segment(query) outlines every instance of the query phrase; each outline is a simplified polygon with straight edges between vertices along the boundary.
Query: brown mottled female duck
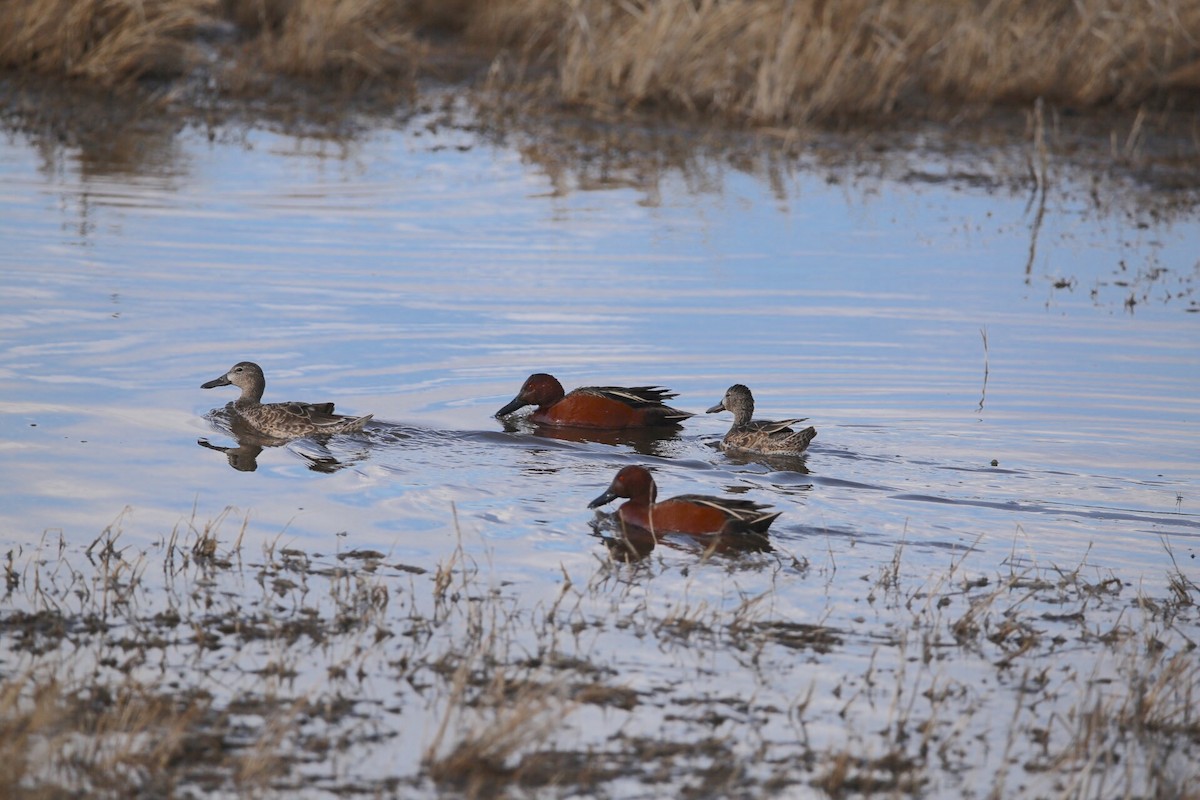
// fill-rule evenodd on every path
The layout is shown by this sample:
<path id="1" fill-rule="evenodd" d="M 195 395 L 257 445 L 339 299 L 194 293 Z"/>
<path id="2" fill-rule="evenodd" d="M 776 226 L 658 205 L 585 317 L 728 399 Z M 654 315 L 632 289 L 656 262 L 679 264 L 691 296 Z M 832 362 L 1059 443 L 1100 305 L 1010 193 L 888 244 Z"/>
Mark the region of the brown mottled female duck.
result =
<path id="1" fill-rule="evenodd" d="M 648 531 L 657 536 L 670 533 L 688 534 L 693 536 L 764 537 L 771 524 L 782 512 L 769 512 L 769 507 L 749 500 L 687 494 L 656 502 L 657 488 L 650 471 L 640 466 L 627 466 L 619 471 L 606 491 L 589 503 L 589 508 L 596 508 L 618 498 L 629 498 L 618 510 L 617 517 L 625 525 Z"/>
<path id="2" fill-rule="evenodd" d="M 205 389 L 233 385 L 241 389 L 241 395 L 228 405 L 231 411 L 260 433 L 278 439 L 291 439 L 309 436 L 361 431 L 373 415 L 354 417 L 334 414 L 334 403 L 314 404 L 299 402 L 260 403 L 266 383 L 263 371 L 256 363 L 240 362 L 232 367 L 227 373 L 201 385 Z"/>
<path id="3" fill-rule="evenodd" d="M 790 427 L 805 420 L 801 418 L 778 421 L 753 420 L 754 402 L 751 392 L 745 385 L 736 384 L 728 388 L 721 402 L 708 409 L 707 413 L 730 411 L 734 416 L 733 425 L 720 444 L 720 448 L 725 452 L 772 456 L 789 456 L 794 457 L 802 455 L 816 434 L 815 428 L 810 426 L 798 431 Z"/>
<path id="4" fill-rule="evenodd" d="M 530 417 L 534 422 L 548 425 L 607 429 L 621 429 L 678 425 L 693 414 L 665 405 L 664 401 L 677 395 L 660 387 L 583 387 L 566 394 L 559 380 L 548 374 L 536 372 L 527 379 L 514 399 L 496 413 L 497 418 L 507 415 L 527 405 L 537 406 Z"/>

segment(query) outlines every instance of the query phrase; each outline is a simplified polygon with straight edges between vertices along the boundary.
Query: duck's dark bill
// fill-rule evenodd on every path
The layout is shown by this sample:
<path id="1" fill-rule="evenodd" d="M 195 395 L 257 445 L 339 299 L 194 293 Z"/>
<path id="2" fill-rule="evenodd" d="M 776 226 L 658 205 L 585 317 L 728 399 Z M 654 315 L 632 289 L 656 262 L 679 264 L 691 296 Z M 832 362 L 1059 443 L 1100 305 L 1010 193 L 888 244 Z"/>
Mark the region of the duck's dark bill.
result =
<path id="1" fill-rule="evenodd" d="M 512 413 L 526 405 L 528 405 L 519 397 L 515 398 L 502 408 L 494 415 L 497 417 L 505 416 Z"/>
<path id="2" fill-rule="evenodd" d="M 604 505 L 618 497 L 613 491 L 608 490 L 593 500 L 588 504 L 588 508 L 596 508 Z"/>

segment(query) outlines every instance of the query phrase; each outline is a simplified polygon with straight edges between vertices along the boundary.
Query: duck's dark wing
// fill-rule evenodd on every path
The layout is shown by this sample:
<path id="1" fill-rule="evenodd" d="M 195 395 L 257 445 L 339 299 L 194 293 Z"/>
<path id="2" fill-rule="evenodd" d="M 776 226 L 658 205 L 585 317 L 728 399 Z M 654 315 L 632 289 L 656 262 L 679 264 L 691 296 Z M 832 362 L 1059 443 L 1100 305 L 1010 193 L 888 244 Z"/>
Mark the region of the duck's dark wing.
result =
<path id="1" fill-rule="evenodd" d="M 662 411 L 658 416 L 664 421 L 681 421 L 695 415 L 689 412 L 674 408 L 665 404 L 666 400 L 676 397 L 677 393 L 661 387 L 648 386 L 630 387 L 582 387 L 575 392 L 587 393 L 617 401 L 636 409 L 656 409 Z"/>
<path id="2" fill-rule="evenodd" d="M 584 387 L 578 390 L 597 394 L 615 399 L 635 407 L 641 407 L 655 405 L 663 405 L 666 400 L 676 397 L 677 393 L 661 387 L 646 386 L 634 387 L 620 387 L 607 386 L 603 387 Z"/>

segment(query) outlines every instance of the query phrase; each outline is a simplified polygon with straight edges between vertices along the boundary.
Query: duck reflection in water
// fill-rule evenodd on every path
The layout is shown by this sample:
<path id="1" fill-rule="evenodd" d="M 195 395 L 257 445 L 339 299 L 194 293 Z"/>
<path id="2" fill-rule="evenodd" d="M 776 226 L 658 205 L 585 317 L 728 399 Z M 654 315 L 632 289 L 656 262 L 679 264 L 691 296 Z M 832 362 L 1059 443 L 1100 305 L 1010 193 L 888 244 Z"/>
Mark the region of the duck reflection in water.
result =
<path id="1" fill-rule="evenodd" d="M 213 444 L 201 437 L 197 442 L 200 446 L 213 450 L 224 453 L 230 467 L 237 471 L 246 472 L 255 472 L 258 467 L 257 459 L 264 449 L 262 445 L 248 444 L 240 444 L 236 446 L 223 446 Z"/>
<path id="2" fill-rule="evenodd" d="M 612 516 L 622 535 L 609 546 L 614 555 L 629 560 L 644 557 L 668 535 L 681 535 L 703 545 L 706 553 L 738 551 L 771 551 L 767 530 L 781 512 L 770 511 L 768 506 L 748 500 L 693 494 L 681 495 L 657 502 L 657 487 L 649 470 L 640 466 L 627 466 L 619 471 L 606 491 L 589 503 L 588 508 L 598 508 L 618 498 L 628 498 Z"/>
<path id="3" fill-rule="evenodd" d="M 264 436 L 239 416 L 231 413 L 227 408 L 214 410 L 205 416 L 215 428 L 231 436 L 237 443 L 233 446 L 216 445 L 203 438 L 196 440 L 200 446 L 226 454 L 230 468 L 242 472 L 252 472 L 258 470 L 258 456 L 268 447 L 276 447 L 286 444 L 288 440 Z"/>
<path id="4" fill-rule="evenodd" d="M 761 465 L 776 471 L 797 473 L 806 475 L 811 473 L 807 463 L 807 455 L 778 455 L 754 454 L 726 450 L 725 459 L 730 463 L 741 466 L 752 465 Z M 716 446 L 719 450 L 719 445 L 709 445 Z"/>
<path id="5" fill-rule="evenodd" d="M 534 422 L 529 418 L 509 418 L 500 419 L 504 433 L 525 434 L 567 442 L 582 444 L 594 443 L 615 446 L 627 446 L 640 455 L 659 457 L 671 457 L 679 442 L 680 426 L 614 429 L 586 428 L 541 424 Z"/>
<path id="6" fill-rule="evenodd" d="M 646 558 L 660 545 L 674 550 L 698 553 L 703 559 L 717 554 L 730 555 L 751 552 L 770 553 L 773 549 L 766 535 L 704 535 L 677 533 L 660 533 L 659 537 L 644 528 L 624 525 L 615 512 L 611 514 L 601 514 L 590 522 L 594 533 L 608 549 L 611 558 L 619 562 L 634 563 Z M 610 535 L 613 527 L 619 528 L 617 535 Z"/>

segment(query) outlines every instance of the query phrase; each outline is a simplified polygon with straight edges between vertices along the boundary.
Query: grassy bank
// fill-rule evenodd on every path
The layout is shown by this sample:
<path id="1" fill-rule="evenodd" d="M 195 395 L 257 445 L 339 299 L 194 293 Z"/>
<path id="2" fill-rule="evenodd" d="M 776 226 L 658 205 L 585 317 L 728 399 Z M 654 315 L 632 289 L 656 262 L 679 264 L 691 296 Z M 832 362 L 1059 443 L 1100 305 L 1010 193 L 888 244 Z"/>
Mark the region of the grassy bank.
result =
<path id="1" fill-rule="evenodd" d="M 652 107 L 699 112 L 739 124 L 779 125 L 850 120 L 878 122 L 896 115 L 939 118 L 1008 104 L 1027 105 L 1036 99 L 1080 109 L 1135 108 L 1144 104 L 1193 103 L 1200 88 L 1200 0 L 1054 0 L 1044 3 L 961 2 L 909 3 L 892 0 L 852 0 L 846 3 L 733 0 L 643 0 L 619 4 L 601 0 L 478 0 L 390 2 L 386 0 L 82 0 L 9 0 L 0 19 L 0 67 L 11 74 L 38 74 L 109 88 L 136 85 L 140 80 L 205 76 L 206 91 L 237 96 L 270 91 L 279 79 L 328 84 L 340 89 L 375 88 L 410 90 L 419 75 L 456 75 L 467 78 L 506 93 L 607 111 Z"/>

